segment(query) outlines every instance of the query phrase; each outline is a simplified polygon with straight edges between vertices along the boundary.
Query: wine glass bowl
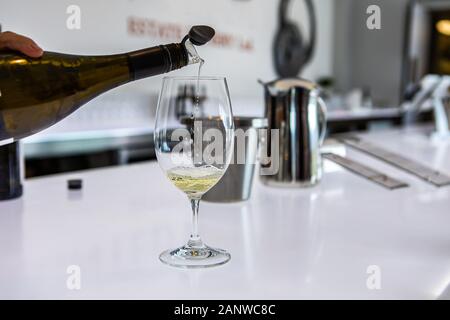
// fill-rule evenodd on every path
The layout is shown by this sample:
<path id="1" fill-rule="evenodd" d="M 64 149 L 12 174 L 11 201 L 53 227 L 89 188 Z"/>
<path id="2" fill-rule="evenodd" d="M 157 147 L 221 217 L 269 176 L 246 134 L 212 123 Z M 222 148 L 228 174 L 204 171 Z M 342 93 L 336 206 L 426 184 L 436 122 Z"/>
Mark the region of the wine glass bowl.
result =
<path id="1" fill-rule="evenodd" d="M 178 248 L 164 251 L 160 256 L 160 261 L 173 266 L 188 268 L 199 268 L 219 265 L 228 262 L 231 256 L 224 250 L 212 248 L 204 244 L 198 233 L 198 211 L 201 197 L 219 181 L 225 172 L 231 160 L 233 145 L 234 129 L 231 105 L 226 79 L 219 77 L 165 77 L 163 83 L 158 103 L 155 127 L 155 147 L 158 163 L 169 179 L 175 186 L 186 194 L 191 203 L 193 215 L 192 220 L 192 232 L 187 244 Z M 190 91 L 186 88 L 195 88 Z"/>

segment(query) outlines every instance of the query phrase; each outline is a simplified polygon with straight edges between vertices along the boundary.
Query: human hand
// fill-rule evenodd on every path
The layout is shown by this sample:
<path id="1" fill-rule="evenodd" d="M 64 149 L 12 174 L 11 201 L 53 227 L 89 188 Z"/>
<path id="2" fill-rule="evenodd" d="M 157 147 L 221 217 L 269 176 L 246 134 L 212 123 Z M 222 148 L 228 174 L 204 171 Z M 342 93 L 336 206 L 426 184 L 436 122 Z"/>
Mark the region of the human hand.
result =
<path id="1" fill-rule="evenodd" d="M 43 50 L 31 39 L 27 37 L 15 33 L 13 32 L 8 31 L 0 33 L 0 49 L 8 48 L 14 50 L 21 52 L 30 57 L 34 58 L 38 58 L 43 54 Z"/>

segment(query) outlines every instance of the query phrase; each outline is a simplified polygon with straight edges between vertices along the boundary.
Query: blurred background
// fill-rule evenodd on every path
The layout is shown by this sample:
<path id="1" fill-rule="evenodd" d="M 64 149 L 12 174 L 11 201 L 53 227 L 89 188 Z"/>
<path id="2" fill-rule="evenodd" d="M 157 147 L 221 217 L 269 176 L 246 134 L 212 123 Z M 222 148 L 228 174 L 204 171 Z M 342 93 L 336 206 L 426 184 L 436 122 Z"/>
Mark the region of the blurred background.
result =
<path id="1" fill-rule="evenodd" d="M 420 88 L 421 79 L 427 74 L 450 75 L 450 0 L 314 0 L 314 18 L 308 11 L 304 1 L 288 1 L 287 18 L 300 29 L 306 46 L 311 40 L 311 22 L 315 20 L 315 45 L 310 60 L 297 75 L 319 83 L 325 91 L 329 114 L 329 134 L 357 130 L 376 130 L 402 125 L 406 116 L 402 107 Z M 280 0 L 100 0 L 92 1 L 42 0 L 38 1 L 24 0 L 9 1 L 0 0 L 0 21 L 4 31 L 9 30 L 29 36 L 47 51 L 89 55 L 120 53 L 165 43 L 179 42 L 192 25 L 205 24 L 214 27 L 217 33 L 212 43 L 199 48 L 199 53 L 206 61 L 201 75 L 227 76 L 235 115 L 264 116 L 264 102 L 263 89 L 257 80 L 269 81 L 278 78 L 274 62 L 275 43 L 280 22 L 279 12 Z M 57 125 L 25 140 L 23 145 L 26 162 L 26 176 L 31 177 L 115 165 L 121 165 L 154 159 L 152 133 L 161 77 L 154 77 L 120 87 L 97 98 Z M 371 14 L 368 9 L 372 4 L 380 7 L 381 29 L 370 29 L 366 23 Z M 432 107 L 425 104 L 415 116 L 415 121 L 433 121 Z M 72 28 L 66 24 L 77 9 L 80 13 L 80 28 Z M 191 66 L 172 75 L 196 75 L 197 67 Z"/>

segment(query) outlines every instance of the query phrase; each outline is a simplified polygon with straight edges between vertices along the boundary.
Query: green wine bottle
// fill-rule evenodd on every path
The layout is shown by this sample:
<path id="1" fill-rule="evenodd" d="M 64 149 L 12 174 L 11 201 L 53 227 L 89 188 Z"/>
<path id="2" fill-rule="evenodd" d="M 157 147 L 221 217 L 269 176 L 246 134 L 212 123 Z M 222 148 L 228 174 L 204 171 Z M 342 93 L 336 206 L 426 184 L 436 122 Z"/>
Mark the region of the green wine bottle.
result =
<path id="1" fill-rule="evenodd" d="M 200 61 L 194 46 L 204 45 L 214 36 L 214 30 L 206 26 L 194 26 L 181 43 L 163 45 L 123 54 L 104 56 L 86 56 L 72 55 L 50 52 L 46 52 L 39 58 L 30 58 L 14 51 L 0 51 L 0 141 L 20 139 L 40 131 L 54 124 L 64 118 L 95 97 L 111 89 L 131 81 L 169 72 Z"/>

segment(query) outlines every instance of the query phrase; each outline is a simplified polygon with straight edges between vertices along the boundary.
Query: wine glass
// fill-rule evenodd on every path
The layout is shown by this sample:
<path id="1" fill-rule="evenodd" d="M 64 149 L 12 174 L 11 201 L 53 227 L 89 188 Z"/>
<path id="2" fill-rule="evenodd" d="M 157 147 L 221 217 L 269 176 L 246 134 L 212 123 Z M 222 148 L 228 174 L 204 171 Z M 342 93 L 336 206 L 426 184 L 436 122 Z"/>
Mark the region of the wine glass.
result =
<path id="1" fill-rule="evenodd" d="M 224 250 L 210 247 L 203 242 L 198 233 L 198 214 L 201 197 L 219 181 L 224 174 L 230 162 L 233 148 L 234 126 L 229 93 L 226 79 L 222 77 L 164 77 L 158 104 L 154 134 L 156 155 L 160 166 L 172 183 L 186 194 L 191 204 L 192 210 L 192 232 L 188 241 L 184 246 L 178 248 L 165 251 L 159 257 L 162 262 L 172 266 L 188 268 L 200 268 L 214 266 L 223 264 L 230 260 L 231 255 Z"/>

